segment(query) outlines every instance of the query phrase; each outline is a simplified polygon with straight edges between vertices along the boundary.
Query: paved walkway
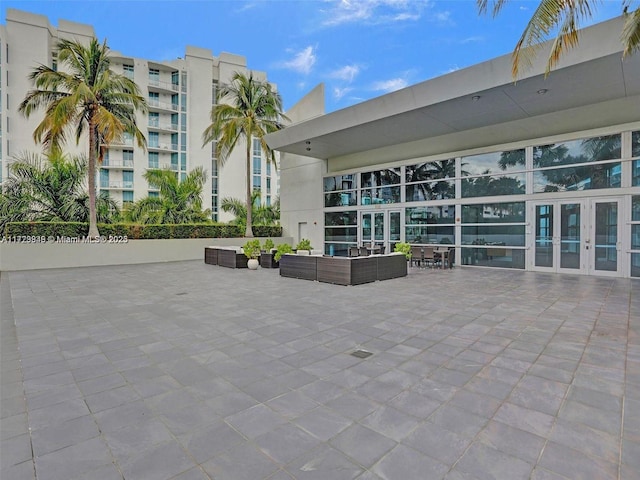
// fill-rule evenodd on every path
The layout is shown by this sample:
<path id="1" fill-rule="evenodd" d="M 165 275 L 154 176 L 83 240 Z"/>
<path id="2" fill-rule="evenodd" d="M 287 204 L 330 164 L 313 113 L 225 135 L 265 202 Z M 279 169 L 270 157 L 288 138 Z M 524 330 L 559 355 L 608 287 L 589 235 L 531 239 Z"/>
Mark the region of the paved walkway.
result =
<path id="1" fill-rule="evenodd" d="M 460 268 L 449 271 L 412 270 L 407 278 L 351 287 L 280 278 L 277 271 L 232 270 L 195 262 L 6 273 L 0 274 L 1 326 L 1 478 L 9 480 L 140 479 L 322 480 L 503 479 L 640 479 L 640 281 Z M 349 355 L 360 348 L 374 354 L 365 360 Z"/>

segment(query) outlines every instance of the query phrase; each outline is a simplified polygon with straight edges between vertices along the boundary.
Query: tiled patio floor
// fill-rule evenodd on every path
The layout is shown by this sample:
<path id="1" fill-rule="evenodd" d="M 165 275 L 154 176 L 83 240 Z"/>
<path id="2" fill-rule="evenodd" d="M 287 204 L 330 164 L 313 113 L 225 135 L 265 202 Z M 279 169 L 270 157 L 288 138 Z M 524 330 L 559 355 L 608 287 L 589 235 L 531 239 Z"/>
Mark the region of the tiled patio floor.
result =
<path id="1" fill-rule="evenodd" d="M 640 281 L 461 268 L 450 271 L 411 270 L 406 278 L 353 287 L 281 278 L 275 270 L 232 270 L 197 262 L 4 273 L 0 274 L 1 328 L 1 478 L 9 480 L 140 479 L 163 480 L 410 479 L 640 479 Z M 349 355 L 359 348 L 374 353 L 364 360 Z"/>

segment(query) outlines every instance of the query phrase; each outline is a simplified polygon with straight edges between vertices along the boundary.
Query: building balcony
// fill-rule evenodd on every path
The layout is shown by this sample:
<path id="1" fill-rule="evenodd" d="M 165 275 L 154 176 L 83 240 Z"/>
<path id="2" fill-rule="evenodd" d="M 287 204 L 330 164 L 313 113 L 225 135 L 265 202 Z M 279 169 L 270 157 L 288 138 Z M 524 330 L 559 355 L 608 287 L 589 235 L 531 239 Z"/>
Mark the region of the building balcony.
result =
<path id="1" fill-rule="evenodd" d="M 150 78 L 148 81 L 148 87 L 150 91 L 157 91 L 174 92 L 178 92 L 180 89 L 179 85 Z"/>
<path id="2" fill-rule="evenodd" d="M 162 102 L 158 100 L 154 99 L 147 99 L 148 107 L 150 111 L 168 111 L 175 112 L 179 110 L 179 105 L 170 103 Z"/>
<path id="3" fill-rule="evenodd" d="M 161 165 L 162 170 L 163 169 L 167 169 L 173 171 L 179 171 L 179 167 L 177 163 L 165 163 Z"/>
<path id="4" fill-rule="evenodd" d="M 170 151 L 177 152 L 178 150 L 178 144 L 157 143 L 159 144 L 148 144 L 147 147 L 148 151 Z"/>
<path id="5" fill-rule="evenodd" d="M 148 127 L 149 131 L 160 131 L 173 132 L 177 132 L 179 128 L 179 124 L 157 122 L 153 121 L 149 121 Z"/>
<path id="6" fill-rule="evenodd" d="M 134 167 L 133 160 L 114 160 L 107 158 L 105 158 L 102 163 L 101 167 L 104 168 L 117 169 L 121 169 L 125 168 L 129 169 Z"/>
<path id="7" fill-rule="evenodd" d="M 109 182 L 100 181 L 100 189 L 111 190 L 133 190 L 133 181 L 107 181 Z"/>

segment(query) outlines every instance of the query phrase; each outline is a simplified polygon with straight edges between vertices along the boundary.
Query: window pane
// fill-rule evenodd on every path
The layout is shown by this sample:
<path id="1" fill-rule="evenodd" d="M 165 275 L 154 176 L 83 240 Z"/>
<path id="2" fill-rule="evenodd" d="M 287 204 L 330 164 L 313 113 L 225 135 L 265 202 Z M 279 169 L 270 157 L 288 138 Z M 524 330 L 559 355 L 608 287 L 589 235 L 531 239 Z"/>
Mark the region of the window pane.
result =
<path id="1" fill-rule="evenodd" d="M 348 256 L 348 248 L 351 246 L 356 246 L 356 243 L 347 244 L 331 243 L 325 243 L 325 254 L 335 256 Z"/>
<path id="2" fill-rule="evenodd" d="M 616 188 L 620 187 L 621 177 L 621 164 L 618 162 L 609 164 L 587 165 L 557 169 L 552 169 L 534 172 L 534 193 L 549 192 L 578 191 L 583 190 L 609 188 Z"/>
<path id="3" fill-rule="evenodd" d="M 357 227 L 333 227 L 329 228 L 325 228 L 325 241 L 348 242 L 357 242 Z"/>
<path id="4" fill-rule="evenodd" d="M 356 187 L 355 182 L 355 174 L 349 175 L 341 175 L 330 177 L 324 177 L 324 191 L 328 192 L 353 189 Z"/>
<path id="5" fill-rule="evenodd" d="M 455 206 L 451 205 L 448 206 L 445 205 L 441 206 L 425 207 L 405 208 L 405 223 L 408 225 L 435 224 L 453 224 L 455 221 Z"/>
<path id="6" fill-rule="evenodd" d="M 352 206 L 357 205 L 357 195 L 355 191 L 350 192 L 332 193 L 325 194 L 325 207 L 342 206 Z"/>
<path id="7" fill-rule="evenodd" d="M 371 187 L 375 187 L 391 185 L 395 185 L 400 183 L 400 167 L 392 168 L 363 173 L 361 175 L 361 188 Z"/>
<path id="8" fill-rule="evenodd" d="M 467 205 L 462 205 L 462 223 L 513 223 L 525 221 L 525 202 L 514 202 L 512 203 L 499 203 L 489 204 Z"/>
<path id="9" fill-rule="evenodd" d="M 371 189 L 362 191 L 362 205 L 378 204 L 399 203 L 400 201 L 400 185 L 395 187 L 387 187 Z"/>
<path id="10" fill-rule="evenodd" d="M 633 196 L 632 199 L 632 221 L 640 221 L 640 196 Z"/>
<path id="11" fill-rule="evenodd" d="M 599 161 L 618 159 L 621 158 L 621 134 L 603 136 L 571 141 L 548 145 L 534 147 L 533 152 L 534 168 L 538 168 Z"/>
<path id="12" fill-rule="evenodd" d="M 526 190 L 525 188 L 526 178 L 525 172 L 508 176 L 487 176 L 468 179 L 462 179 L 462 197 L 468 198 L 472 197 L 505 195 L 524 194 Z"/>
<path id="13" fill-rule="evenodd" d="M 489 174 L 493 174 L 510 171 L 523 170 L 525 166 L 525 149 L 518 150 L 498 152 L 462 157 L 461 162 L 462 176 Z"/>
<path id="14" fill-rule="evenodd" d="M 632 157 L 640 157 L 640 131 L 634 131 L 636 132 L 632 132 Z"/>
<path id="15" fill-rule="evenodd" d="M 461 243 L 467 245 L 476 245 L 525 246 L 525 225 L 479 225 L 477 226 L 463 226 Z"/>
<path id="16" fill-rule="evenodd" d="M 632 162 L 632 185 L 635 186 L 640 185 L 640 160 L 636 160 Z"/>
<path id="17" fill-rule="evenodd" d="M 455 240 L 454 227 L 452 226 L 428 225 L 430 226 L 406 226 L 405 231 L 405 241 L 409 243 L 422 244 L 454 244 Z"/>
<path id="18" fill-rule="evenodd" d="M 493 267 L 510 268 L 524 269 L 525 263 L 525 250 L 513 249 L 506 247 L 490 247 L 488 248 L 462 248 L 462 264 L 466 265 L 489 266 Z"/>
<path id="19" fill-rule="evenodd" d="M 345 211 L 343 212 L 329 212 L 325 213 L 325 226 L 357 225 L 357 211 Z"/>
<path id="20" fill-rule="evenodd" d="M 406 182 L 414 182 L 455 177 L 455 159 L 449 159 L 440 161 L 426 162 L 405 167 L 405 176 Z"/>
<path id="21" fill-rule="evenodd" d="M 455 181 L 438 181 L 436 182 L 429 182 L 407 185 L 406 188 L 406 201 L 409 202 L 414 201 L 437 200 L 451 199 L 455 198 Z"/>

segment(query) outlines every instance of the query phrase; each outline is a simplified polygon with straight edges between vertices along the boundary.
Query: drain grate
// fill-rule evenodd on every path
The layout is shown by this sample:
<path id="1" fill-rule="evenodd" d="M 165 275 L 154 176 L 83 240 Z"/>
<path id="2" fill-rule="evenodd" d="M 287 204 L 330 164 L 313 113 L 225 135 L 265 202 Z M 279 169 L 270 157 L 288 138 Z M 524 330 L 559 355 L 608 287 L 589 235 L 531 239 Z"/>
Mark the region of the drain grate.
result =
<path id="1" fill-rule="evenodd" d="M 174 294 L 177 296 L 185 295 L 188 293 L 186 292 L 182 292 Z"/>
<path id="2" fill-rule="evenodd" d="M 352 353 L 350 354 L 358 358 L 366 358 L 372 355 L 373 355 L 373 353 L 363 350 L 357 350 Z"/>

